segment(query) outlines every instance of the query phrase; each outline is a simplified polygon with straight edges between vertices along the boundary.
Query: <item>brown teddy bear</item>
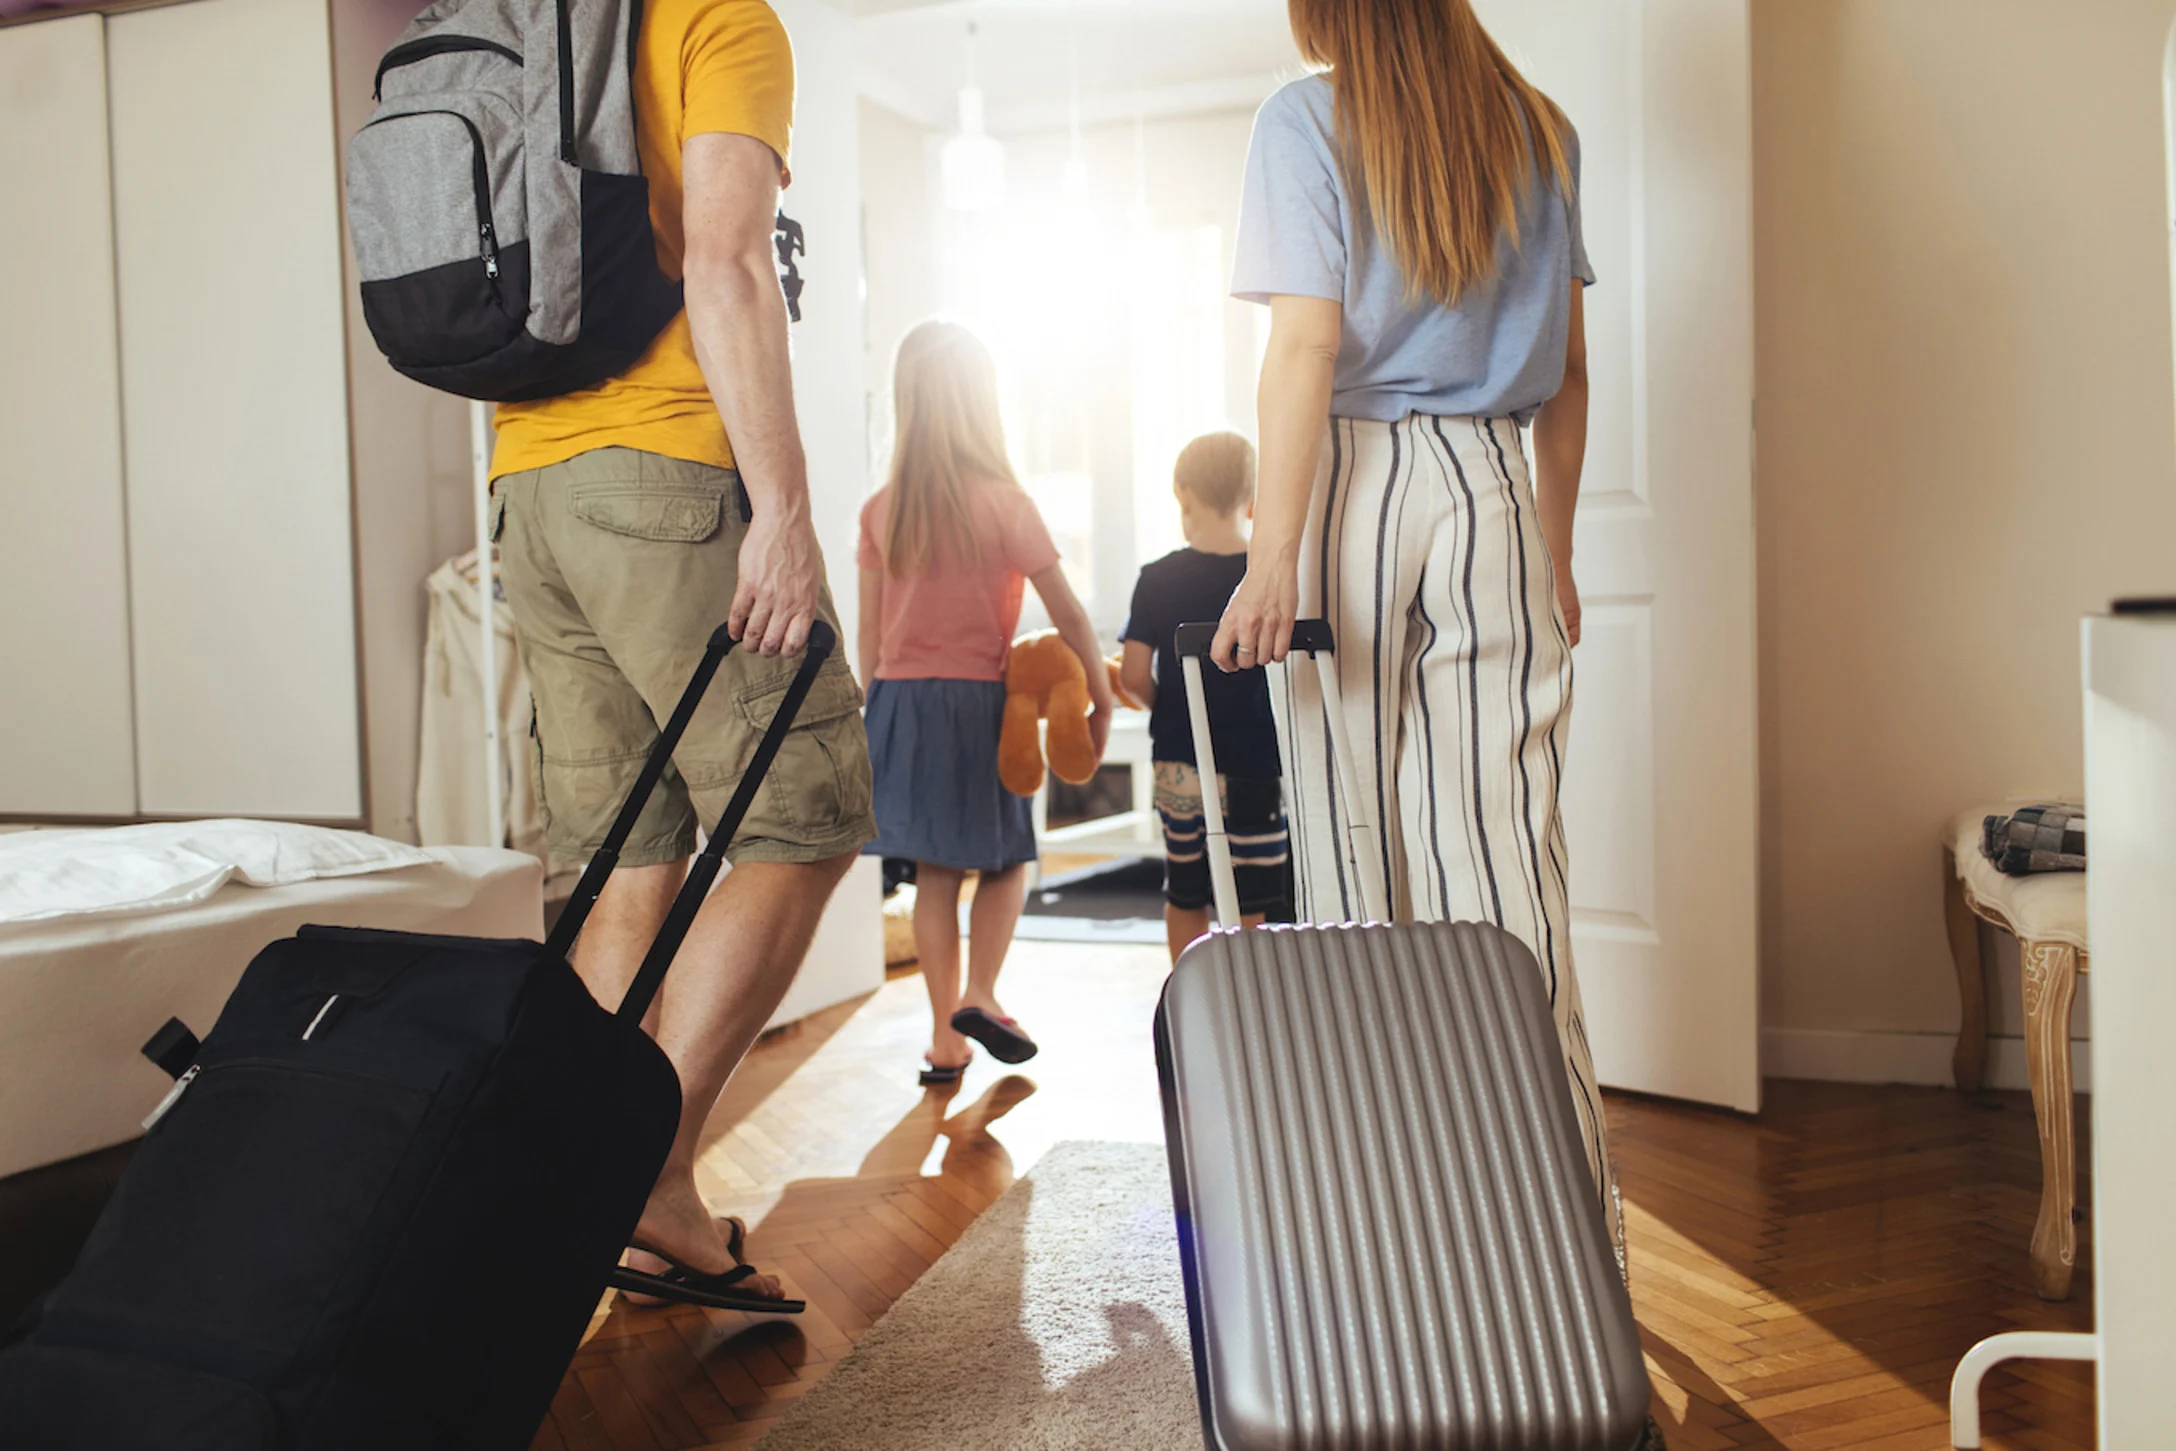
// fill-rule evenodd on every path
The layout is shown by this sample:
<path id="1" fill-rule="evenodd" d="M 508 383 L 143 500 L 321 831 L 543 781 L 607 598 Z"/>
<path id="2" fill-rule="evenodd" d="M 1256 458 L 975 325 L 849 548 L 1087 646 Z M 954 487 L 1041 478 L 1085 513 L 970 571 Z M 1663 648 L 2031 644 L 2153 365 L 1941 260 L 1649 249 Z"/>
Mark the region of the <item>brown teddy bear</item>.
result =
<path id="1" fill-rule="evenodd" d="M 1080 659 L 1054 630 L 1025 635 L 1013 642 L 1005 679 L 1007 697 L 999 748 L 999 773 L 1002 784 L 1015 795 L 1032 796 L 1041 787 L 1045 772 L 1045 742 L 1038 723 L 1047 718 L 1048 769 L 1064 782 L 1081 785 L 1093 776 L 1099 762 L 1088 724 L 1091 701 Z M 1115 694 L 1131 703 L 1117 687 L 1117 664 L 1106 660 Z"/>

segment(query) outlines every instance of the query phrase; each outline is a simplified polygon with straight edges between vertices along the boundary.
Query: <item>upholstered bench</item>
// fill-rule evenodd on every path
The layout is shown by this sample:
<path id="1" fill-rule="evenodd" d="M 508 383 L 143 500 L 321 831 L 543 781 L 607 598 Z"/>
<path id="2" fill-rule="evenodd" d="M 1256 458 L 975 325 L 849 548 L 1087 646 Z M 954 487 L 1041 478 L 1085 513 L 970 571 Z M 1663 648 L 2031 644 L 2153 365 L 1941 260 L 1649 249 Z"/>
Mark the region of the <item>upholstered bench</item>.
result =
<path id="1" fill-rule="evenodd" d="M 1964 812 L 1952 821 L 1945 840 L 1945 908 L 1962 1004 L 1962 1021 L 1953 1064 L 1957 1088 L 1974 1092 L 1982 1086 L 1987 1052 L 1986 979 L 1994 945 L 1990 928 L 2005 930 L 2018 941 L 2021 961 L 2027 1067 L 2042 1153 L 2042 1200 L 2030 1250 L 2039 1294 L 2049 1300 L 2067 1299 L 2076 1255 L 2075 1204 L 2076 1193 L 2075 1130 L 2070 1043 L 2073 1000 L 2078 976 L 2088 970 L 2086 879 L 2083 872 L 2059 872 L 2017 877 L 2001 874 L 1981 849 L 1983 819 L 2016 809 L 1996 804 Z"/>

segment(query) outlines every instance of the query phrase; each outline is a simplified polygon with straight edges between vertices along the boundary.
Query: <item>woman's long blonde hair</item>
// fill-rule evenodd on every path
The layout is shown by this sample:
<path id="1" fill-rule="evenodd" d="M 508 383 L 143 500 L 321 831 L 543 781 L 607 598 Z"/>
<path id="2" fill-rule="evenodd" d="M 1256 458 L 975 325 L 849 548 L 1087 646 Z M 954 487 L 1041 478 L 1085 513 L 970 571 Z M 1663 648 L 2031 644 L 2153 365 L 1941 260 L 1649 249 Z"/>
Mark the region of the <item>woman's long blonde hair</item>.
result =
<path id="1" fill-rule="evenodd" d="M 1567 121 L 1559 108 L 1521 74 L 1490 37 L 1467 0 L 1288 0 L 1290 25 L 1303 58 L 1332 72 L 1338 137 L 1354 192 L 1407 277 L 1410 293 L 1452 303 L 1495 272 L 1499 235 L 1518 243 L 1518 203 L 1530 185 L 1537 157 L 1544 158 L 1562 194 L 1569 199 L 1573 186 L 1566 150 Z"/>
<path id="2" fill-rule="evenodd" d="M 923 573 L 941 562 L 971 568 L 981 562 L 968 480 L 980 478 L 1018 484 L 1007 454 L 999 405 L 997 370 L 990 352 L 974 333 L 959 324 L 933 320 L 916 325 L 899 344 L 894 367 L 895 443 L 887 483 L 893 493 L 884 555 L 889 573 L 903 577 Z"/>

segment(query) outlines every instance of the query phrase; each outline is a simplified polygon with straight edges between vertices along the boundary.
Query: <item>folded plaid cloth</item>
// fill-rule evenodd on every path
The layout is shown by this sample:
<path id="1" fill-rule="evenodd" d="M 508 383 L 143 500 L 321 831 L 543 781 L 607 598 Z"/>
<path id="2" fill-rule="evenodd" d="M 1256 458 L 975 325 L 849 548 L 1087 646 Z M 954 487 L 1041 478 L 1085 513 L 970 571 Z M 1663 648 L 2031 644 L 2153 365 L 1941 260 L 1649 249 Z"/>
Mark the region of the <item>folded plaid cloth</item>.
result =
<path id="1" fill-rule="evenodd" d="M 1992 815 L 1984 818 L 1982 847 L 1986 856 L 2003 874 L 2020 875 L 2059 871 L 2083 871 L 2086 867 L 2086 818 L 2083 808 L 2049 803 L 2022 808 L 2006 816 Z"/>

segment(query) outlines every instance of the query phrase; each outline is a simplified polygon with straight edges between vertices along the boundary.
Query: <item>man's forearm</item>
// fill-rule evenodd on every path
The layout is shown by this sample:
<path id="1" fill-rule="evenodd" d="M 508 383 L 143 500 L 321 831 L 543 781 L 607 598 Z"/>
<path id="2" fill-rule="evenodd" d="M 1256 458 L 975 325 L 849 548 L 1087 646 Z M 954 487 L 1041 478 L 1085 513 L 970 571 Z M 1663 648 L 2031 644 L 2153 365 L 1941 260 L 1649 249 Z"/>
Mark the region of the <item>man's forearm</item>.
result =
<path id="1" fill-rule="evenodd" d="M 756 510 L 786 517 L 808 517 L 809 507 L 806 463 L 795 415 L 785 303 L 773 271 L 731 258 L 699 269 L 691 266 L 686 285 L 686 303 L 698 361 L 724 424 L 744 486 Z"/>
<path id="2" fill-rule="evenodd" d="M 1533 424 L 1536 504 L 1552 557 L 1560 568 L 1569 566 L 1587 432 L 1588 385 L 1584 377 L 1568 377 L 1560 392 L 1543 405 Z"/>

